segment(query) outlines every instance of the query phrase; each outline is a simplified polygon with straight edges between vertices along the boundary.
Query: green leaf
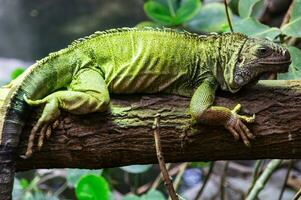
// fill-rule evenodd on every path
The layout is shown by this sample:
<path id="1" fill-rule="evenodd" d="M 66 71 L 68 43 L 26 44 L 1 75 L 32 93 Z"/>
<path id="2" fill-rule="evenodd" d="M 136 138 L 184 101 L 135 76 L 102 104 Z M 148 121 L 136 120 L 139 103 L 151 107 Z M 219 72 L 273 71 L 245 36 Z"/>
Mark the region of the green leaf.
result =
<path id="1" fill-rule="evenodd" d="M 11 79 L 14 80 L 15 79 L 25 71 L 25 68 L 23 68 L 19 67 L 21 68 L 16 68 L 11 74 Z"/>
<path id="2" fill-rule="evenodd" d="M 143 199 L 144 200 L 165 200 L 165 199 L 162 193 L 156 190 L 150 190 L 145 196 Z"/>
<path id="3" fill-rule="evenodd" d="M 145 172 L 151 168 L 153 166 L 151 165 L 131 165 L 129 166 L 119 167 L 123 170 L 129 173 L 131 173 L 136 174 Z"/>
<path id="4" fill-rule="evenodd" d="M 295 47 L 291 46 L 289 46 L 288 49 L 290 53 L 292 61 L 292 64 L 291 64 L 287 73 L 282 73 L 278 74 L 278 79 L 287 80 L 296 80 L 296 79 L 300 80 L 301 78 L 301 50 Z"/>
<path id="5" fill-rule="evenodd" d="M 292 9 L 291 11 L 290 20 L 294 20 L 298 18 L 300 18 L 301 14 L 301 0 L 294 0 L 294 4 Z"/>
<path id="6" fill-rule="evenodd" d="M 233 25 L 235 33 L 236 32 L 240 32 L 245 34 L 249 36 L 256 37 L 267 38 L 271 40 L 272 40 L 282 32 L 277 28 L 270 28 L 270 27 L 263 24 L 262 24 L 255 19 L 250 17 L 249 17 L 242 20 L 237 20 Z"/>
<path id="7" fill-rule="evenodd" d="M 176 24 L 180 24 L 190 19 L 197 13 L 199 9 L 201 4 L 199 0 L 182 0 L 180 6 L 176 11 Z"/>
<path id="8" fill-rule="evenodd" d="M 22 188 L 23 189 L 29 188 L 28 187 L 30 184 L 27 179 L 22 178 L 20 181 L 20 184 Z"/>
<path id="9" fill-rule="evenodd" d="M 210 162 L 192 162 L 191 165 L 191 167 L 198 168 L 202 168 L 207 167 L 212 163 Z"/>
<path id="10" fill-rule="evenodd" d="M 39 191 L 37 192 L 35 192 L 33 196 L 33 197 L 26 199 L 22 199 L 25 200 L 59 200 L 58 198 L 53 196 L 51 197 L 47 196 L 43 193 Z"/>
<path id="11" fill-rule="evenodd" d="M 145 12 L 150 19 L 154 20 L 154 21 L 164 25 L 174 25 L 174 21 L 170 14 L 168 7 L 158 2 L 154 1 L 148 1 L 144 4 L 144 8 Z"/>
<path id="12" fill-rule="evenodd" d="M 67 169 L 67 183 L 69 187 L 75 187 L 76 184 L 80 178 L 84 175 L 90 174 L 97 175 L 101 175 L 102 171 L 103 170 L 95 170 L 79 169 Z"/>
<path id="13" fill-rule="evenodd" d="M 142 198 L 138 196 L 133 194 L 128 194 L 130 195 L 126 195 L 126 196 L 121 199 L 123 200 L 141 200 Z"/>
<path id="14" fill-rule="evenodd" d="M 86 176 L 82 176 L 78 183 L 77 183 L 75 188 L 76 196 L 78 200 L 109 200 L 109 187 L 107 182 L 103 177 L 94 175 L 84 175 Z"/>
<path id="15" fill-rule="evenodd" d="M 150 190 L 148 193 L 139 197 L 139 196 L 131 194 L 129 195 L 127 195 L 121 199 L 124 200 L 165 200 L 165 198 L 163 194 L 159 191 L 155 190 Z"/>
<path id="16" fill-rule="evenodd" d="M 301 37 L 301 28 L 300 30 L 301 24 L 301 0 L 295 0 L 292 9 L 290 18 L 289 23 L 288 23 L 281 27 L 281 30 L 283 34 L 294 37 Z"/>
<path id="17" fill-rule="evenodd" d="M 197 12 L 200 6 L 200 1 L 198 0 L 181 0 L 183 1 L 169 0 L 164 1 L 160 0 L 148 0 L 144 5 L 144 9 L 148 17 L 156 22 L 157 22 L 163 25 L 172 26 L 179 25 L 184 22 L 192 18 Z"/>
<path id="18" fill-rule="evenodd" d="M 240 17 L 244 18 L 254 16 L 259 16 L 262 11 L 258 10 L 261 8 L 263 8 L 263 6 L 262 6 L 264 2 L 263 0 L 240 0 L 238 4 L 238 8 Z"/>
<path id="19" fill-rule="evenodd" d="M 227 17 L 225 13 L 225 9 L 223 4 L 221 3 L 210 3 L 202 6 L 199 10 L 197 14 L 186 24 L 185 25 L 188 29 L 199 32 L 221 32 L 224 30 L 225 24 L 228 24 Z M 229 9 L 230 18 L 232 14 L 230 10 Z"/>
<path id="20" fill-rule="evenodd" d="M 20 199 L 23 194 L 23 190 L 21 185 L 19 179 L 15 178 L 14 181 L 14 183 L 12 195 L 13 199 Z"/>
<path id="21" fill-rule="evenodd" d="M 300 17 L 292 21 L 291 21 L 283 26 L 281 29 L 282 33 L 289 36 L 296 37 L 301 37 L 301 15 Z"/>

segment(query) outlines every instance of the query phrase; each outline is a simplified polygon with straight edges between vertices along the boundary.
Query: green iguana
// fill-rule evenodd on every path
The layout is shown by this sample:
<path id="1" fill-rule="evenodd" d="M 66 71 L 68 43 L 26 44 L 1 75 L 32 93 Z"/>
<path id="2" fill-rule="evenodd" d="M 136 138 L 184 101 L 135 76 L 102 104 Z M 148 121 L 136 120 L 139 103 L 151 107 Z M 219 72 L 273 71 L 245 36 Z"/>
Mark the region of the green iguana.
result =
<path id="1" fill-rule="evenodd" d="M 13 181 L 14 169 L 14 158 L 15 150 L 19 142 L 19 136 L 26 120 L 28 107 L 44 105 L 44 109 L 41 116 L 31 132 L 25 157 L 31 157 L 35 134 L 40 132 L 38 147 L 42 147 L 45 136 L 50 136 L 52 124 L 58 119 L 62 110 L 77 114 L 82 114 L 105 111 L 110 101 L 110 93 L 121 94 L 144 93 L 164 93 L 181 95 L 191 97 L 190 110 L 191 115 L 199 122 L 214 125 L 223 125 L 237 139 L 242 139 L 246 146 L 250 146 L 250 141 L 254 136 L 242 122 L 254 122 L 254 116 L 250 117 L 237 114 L 240 108 L 239 104 L 232 111 L 228 108 L 219 106 L 212 106 L 217 88 L 235 93 L 244 86 L 252 82 L 256 82 L 262 74 L 288 71 L 288 67 L 291 62 L 289 52 L 283 47 L 267 40 L 250 38 L 238 33 L 214 34 L 206 36 L 201 36 L 185 32 L 180 33 L 169 29 L 137 29 L 125 28 L 120 29 L 98 32 L 88 37 L 76 41 L 66 48 L 50 55 L 30 67 L 18 78 L 7 86 L 10 90 L 4 102 L 0 111 L 0 200 L 11 198 L 10 194 Z"/>

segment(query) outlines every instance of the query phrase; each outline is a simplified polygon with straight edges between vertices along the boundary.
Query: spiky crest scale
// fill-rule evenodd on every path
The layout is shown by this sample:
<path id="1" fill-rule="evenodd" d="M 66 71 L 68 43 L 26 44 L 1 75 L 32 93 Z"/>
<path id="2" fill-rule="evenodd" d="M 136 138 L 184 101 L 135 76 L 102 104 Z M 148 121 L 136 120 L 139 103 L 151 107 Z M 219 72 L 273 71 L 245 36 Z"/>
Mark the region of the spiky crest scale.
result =
<path id="1" fill-rule="evenodd" d="M 208 38 L 213 38 L 218 37 L 222 35 L 227 36 L 227 35 L 231 36 L 235 35 L 239 38 L 236 39 L 243 39 L 247 37 L 247 36 L 241 33 L 224 33 L 220 34 L 216 33 L 211 33 L 207 35 L 201 35 L 194 33 L 189 32 L 185 30 L 178 31 L 174 29 L 168 28 L 154 28 L 150 27 L 140 28 L 135 28 L 123 27 L 125 28 L 109 29 L 111 30 L 101 31 L 97 31 L 94 33 L 90 35 L 83 38 L 80 38 L 74 41 L 66 48 L 56 52 L 51 53 L 46 57 L 42 59 L 37 61 L 38 64 L 43 64 L 56 57 L 60 55 L 76 48 L 80 45 L 89 40 L 104 36 L 108 36 L 109 35 L 126 33 L 131 32 L 161 32 L 173 34 L 173 35 L 183 37 L 194 39 L 198 39 L 200 40 Z"/>

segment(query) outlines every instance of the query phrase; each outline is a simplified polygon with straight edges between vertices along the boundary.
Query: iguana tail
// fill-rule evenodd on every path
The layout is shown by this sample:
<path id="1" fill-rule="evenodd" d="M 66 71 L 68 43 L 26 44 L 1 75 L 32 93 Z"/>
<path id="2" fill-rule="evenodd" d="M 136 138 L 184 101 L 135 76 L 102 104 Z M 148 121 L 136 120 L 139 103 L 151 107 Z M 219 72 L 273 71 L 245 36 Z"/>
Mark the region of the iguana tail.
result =
<path id="1" fill-rule="evenodd" d="M 48 63 L 40 63 L 38 62 L 25 71 L 10 87 L 9 91 L 0 109 L 0 200 L 10 200 L 13 186 L 15 167 L 15 158 L 21 132 L 28 115 L 29 107 L 24 99 L 24 95 L 32 99 L 41 98 L 55 90 L 67 81 L 71 81 L 66 79 L 63 74 L 58 75 L 59 73 L 53 65 Z M 57 80 L 61 77 L 67 80 L 62 81 Z"/>

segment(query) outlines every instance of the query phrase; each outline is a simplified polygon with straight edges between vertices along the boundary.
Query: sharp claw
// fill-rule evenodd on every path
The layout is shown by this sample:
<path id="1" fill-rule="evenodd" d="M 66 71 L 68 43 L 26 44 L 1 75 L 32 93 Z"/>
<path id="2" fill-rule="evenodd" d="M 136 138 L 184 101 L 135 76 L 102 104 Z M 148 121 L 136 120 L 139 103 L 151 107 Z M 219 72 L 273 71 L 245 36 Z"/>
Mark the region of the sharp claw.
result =
<path id="1" fill-rule="evenodd" d="M 243 123 L 241 121 L 240 126 L 243 130 L 243 131 L 247 136 L 247 138 L 252 139 L 256 138 L 255 137 L 250 131 L 247 126 Z"/>
<path id="2" fill-rule="evenodd" d="M 55 129 L 59 126 L 59 120 L 57 120 L 53 123 L 52 128 Z"/>
<path id="3" fill-rule="evenodd" d="M 251 148 L 251 143 L 248 141 L 244 141 L 245 146 L 248 146 L 246 147 Z"/>
<path id="4" fill-rule="evenodd" d="M 28 142 L 27 149 L 25 154 L 26 158 L 29 158 L 31 156 L 33 152 L 33 148 L 35 136 L 38 129 L 38 128 L 37 124 L 32 130 L 29 137 Z"/>
<path id="5" fill-rule="evenodd" d="M 48 129 L 48 125 L 44 125 L 42 129 L 41 130 L 39 139 L 38 144 L 38 150 L 40 151 L 43 145 L 47 129 Z"/>
<path id="6" fill-rule="evenodd" d="M 231 132 L 233 136 L 236 141 L 239 140 L 239 135 L 235 130 L 234 128 L 230 127 L 226 128 Z"/>
<path id="7" fill-rule="evenodd" d="M 46 133 L 46 138 L 49 139 L 51 135 L 52 131 L 51 126 L 48 126 Z"/>
<path id="8" fill-rule="evenodd" d="M 30 157 L 31 157 L 31 156 L 33 152 L 31 148 L 30 150 L 26 150 L 28 151 L 26 152 L 24 157 L 27 159 Z"/>

